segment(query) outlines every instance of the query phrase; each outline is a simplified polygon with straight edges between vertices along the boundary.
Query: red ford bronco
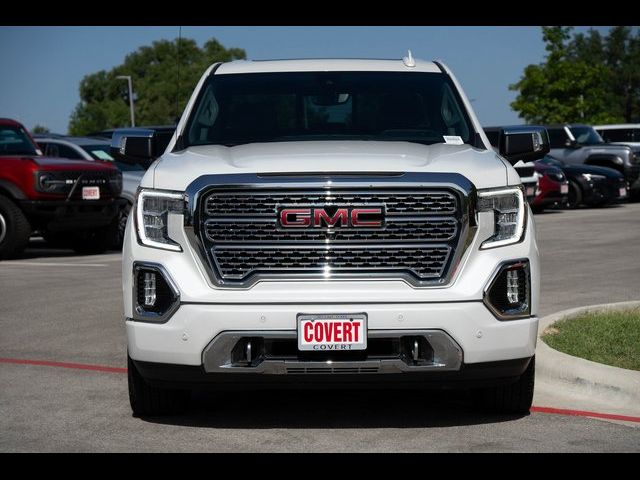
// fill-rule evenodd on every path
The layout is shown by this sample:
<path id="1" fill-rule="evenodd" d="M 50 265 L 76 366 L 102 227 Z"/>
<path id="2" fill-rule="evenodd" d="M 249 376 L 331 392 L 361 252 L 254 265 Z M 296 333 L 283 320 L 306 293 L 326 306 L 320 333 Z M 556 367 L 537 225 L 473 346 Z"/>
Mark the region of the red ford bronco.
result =
<path id="1" fill-rule="evenodd" d="M 117 215 L 123 200 L 119 198 L 122 187 L 122 175 L 115 166 L 107 162 L 95 162 L 45 157 L 23 125 L 13 120 L 0 118 L 0 258 L 9 258 L 18 254 L 26 247 L 29 237 L 37 232 L 53 243 L 67 245 L 80 253 L 100 253 L 110 246 L 117 224 Z"/>

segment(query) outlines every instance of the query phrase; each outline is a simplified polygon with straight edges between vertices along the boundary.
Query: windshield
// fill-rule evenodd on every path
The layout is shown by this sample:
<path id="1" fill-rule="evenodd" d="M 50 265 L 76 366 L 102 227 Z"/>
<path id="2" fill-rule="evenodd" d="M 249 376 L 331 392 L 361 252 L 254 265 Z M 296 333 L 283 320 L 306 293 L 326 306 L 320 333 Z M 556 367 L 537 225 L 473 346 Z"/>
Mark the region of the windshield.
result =
<path id="1" fill-rule="evenodd" d="M 604 143 L 604 141 L 597 131 L 591 127 L 570 127 L 570 131 L 575 138 L 578 144 L 583 145 L 591 145 Z"/>
<path id="2" fill-rule="evenodd" d="M 22 155 L 33 156 L 38 155 L 38 153 L 35 146 L 26 133 L 21 127 L 10 125 L 0 125 L 0 155 Z"/>
<path id="3" fill-rule="evenodd" d="M 188 121 L 184 141 L 185 145 L 221 144 L 231 146 L 244 143 L 314 140 L 365 140 L 408 141 L 428 144 L 445 142 L 445 135 L 448 143 L 473 143 L 473 129 L 460 100 L 448 77 L 441 73 L 369 72 L 293 72 L 289 73 L 269 73 L 214 75 L 205 84 Z"/>
<path id="4" fill-rule="evenodd" d="M 119 161 L 115 161 L 113 157 L 109 152 L 110 148 L 110 144 L 96 144 L 94 145 L 83 145 L 81 148 L 91 155 L 92 158 L 96 160 L 109 161 L 115 162 L 116 167 L 121 171 L 144 171 L 145 169 L 141 166 L 137 164 L 127 164 Z"/>

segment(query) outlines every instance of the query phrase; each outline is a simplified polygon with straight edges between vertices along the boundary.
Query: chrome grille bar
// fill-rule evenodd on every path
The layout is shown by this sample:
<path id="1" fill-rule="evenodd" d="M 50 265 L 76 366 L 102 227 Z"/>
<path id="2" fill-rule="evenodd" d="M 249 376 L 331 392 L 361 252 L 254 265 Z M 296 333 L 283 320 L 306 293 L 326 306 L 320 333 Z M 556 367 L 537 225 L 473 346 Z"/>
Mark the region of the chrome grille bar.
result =
<path id="1" fill-rule="evenodd" d="M 275 214 L 278 206 L 284 204 L 299 207 L 319 205 L 344 205 L 385 204 L 387 215 L 444 214 L 450 215 L 456 213 L 457 203 L 455 195 L 445 191 L 431 191 L 427 193 L 423 190 L 404 190 L 362 191 L 341 192 L 332 190 L 327 192 L 301 191 L 296 192 L 278 191 L 263 192 L 221 191 L 208 197 L 205 201 L 205 214 L 210 217 L 217 216 L 248 216 L 255 217 L 270 216 Z"/>
<path id="2" fill-rule="evenodd" d="M 224 243 L 258 243 L 262 244 L 271 242 L 284 243 L 309 243 L 330 241 L 331 243 L 356 241 L 370 243 L 409 242 L 419 242 L 425 239 L 441 241 L 448 241 L 454 239 L 458 231 L 458 220 L 452 217 L 437 218 L 419 217 L 410 218 L 387 218 L 387 223 L 383 229 L 367 228 L 316 229 L 312 231 L 284 230 L 277 228 L 277 222 L 275 218 L 264 218 L 260 219 L 250 218 L 211 218 L 205 221 L 204 232 L 208 240 L 217 244 Z"/>

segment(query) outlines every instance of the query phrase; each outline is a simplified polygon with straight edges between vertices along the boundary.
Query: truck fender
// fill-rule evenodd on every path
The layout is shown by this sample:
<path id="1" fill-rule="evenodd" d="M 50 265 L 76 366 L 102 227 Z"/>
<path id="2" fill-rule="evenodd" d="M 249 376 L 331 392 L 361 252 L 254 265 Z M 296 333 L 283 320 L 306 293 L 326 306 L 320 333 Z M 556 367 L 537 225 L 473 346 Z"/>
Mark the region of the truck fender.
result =
<path id="1" fill-rule="evenodd" d="M 0 179 L 0 193 L 7 193 L 10 198 L 17 200 L 26 200 L 27 198 L 26 194 L 17 186 L 13 183 L 6 180 Z"/>
<path id="2" fill-rule="evenodd" d="M 596 154 L 590 156 L 583 162 L 587 165 L 589 165 L 612 168 L 624 174 L 624 163 L 623 159 L 616 155 L 608 154 Z"/>

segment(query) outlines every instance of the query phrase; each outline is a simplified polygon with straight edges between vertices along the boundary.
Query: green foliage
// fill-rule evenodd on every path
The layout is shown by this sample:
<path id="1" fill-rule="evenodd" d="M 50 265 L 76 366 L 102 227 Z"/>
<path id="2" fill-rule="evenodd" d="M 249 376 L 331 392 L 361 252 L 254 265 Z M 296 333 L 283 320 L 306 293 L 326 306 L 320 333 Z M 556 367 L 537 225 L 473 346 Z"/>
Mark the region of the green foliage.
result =
<path id="1" fill-rule="evenodd" d="M 41 124 L 37 124 L 32 128 L 31 133 L 34 134 L 45 134 L 50 133 L 50 129 L 45 126 L 39 125 Z"/>
<path id="2" fill-rule="evenodd" d="M 579 315 L 561 320 L 555 323 L 544 332 L 542 339 L 553 348 L 571 355 L 606 364 L 629 369 L 640 370 L 640 309 L 636 309 L 595 312 L 586 312 Z"/>
<path id="3" fill-rule="evenodd" d="M 214 62 L 247 58 L 245 50 L 237 48 L 226 48 L 214 39 L 207 41 L 201 49 L 193 39 L 184 39 L 173 41 L 164 40 L 153 42 L 152 46 L 144 46 L 126 56 L 123 64 L 108 71 L 103 70 L 84 77 L 80 85 L 80 100 L 71 117 L 68 131 L 73 135 L 81 135 L 105 129 L 130 126 L 130 114 L 127 81 L 115 78 L 121 75 L 132 75 L 134 95 L 135 117 L 137 125 L 150 125 L 173 124 L 182 113 L 194 88 L 204 71 Z M 178 67 L 179 69 L 179 90 L 178 87 Z M 178 46 L 180 54 L 178 66 Z"/>
<path id="4" fill-rule="evenodd" d="M 629 27 L 613 27 L 605 38 L 598 31 L 590 30 L 587 34 L 579 33 L 572 36 L 572 27 L 542 27 L 547 54 L 544 62 L 527 66 L 521 79 L 515 84 L 511 85 L 510 89 L 519 92 L 511 106 L 526 121 L 534 123 L 595 123 L 636 122 L 640 117 L 640 32 L 634 37 Z"/>

